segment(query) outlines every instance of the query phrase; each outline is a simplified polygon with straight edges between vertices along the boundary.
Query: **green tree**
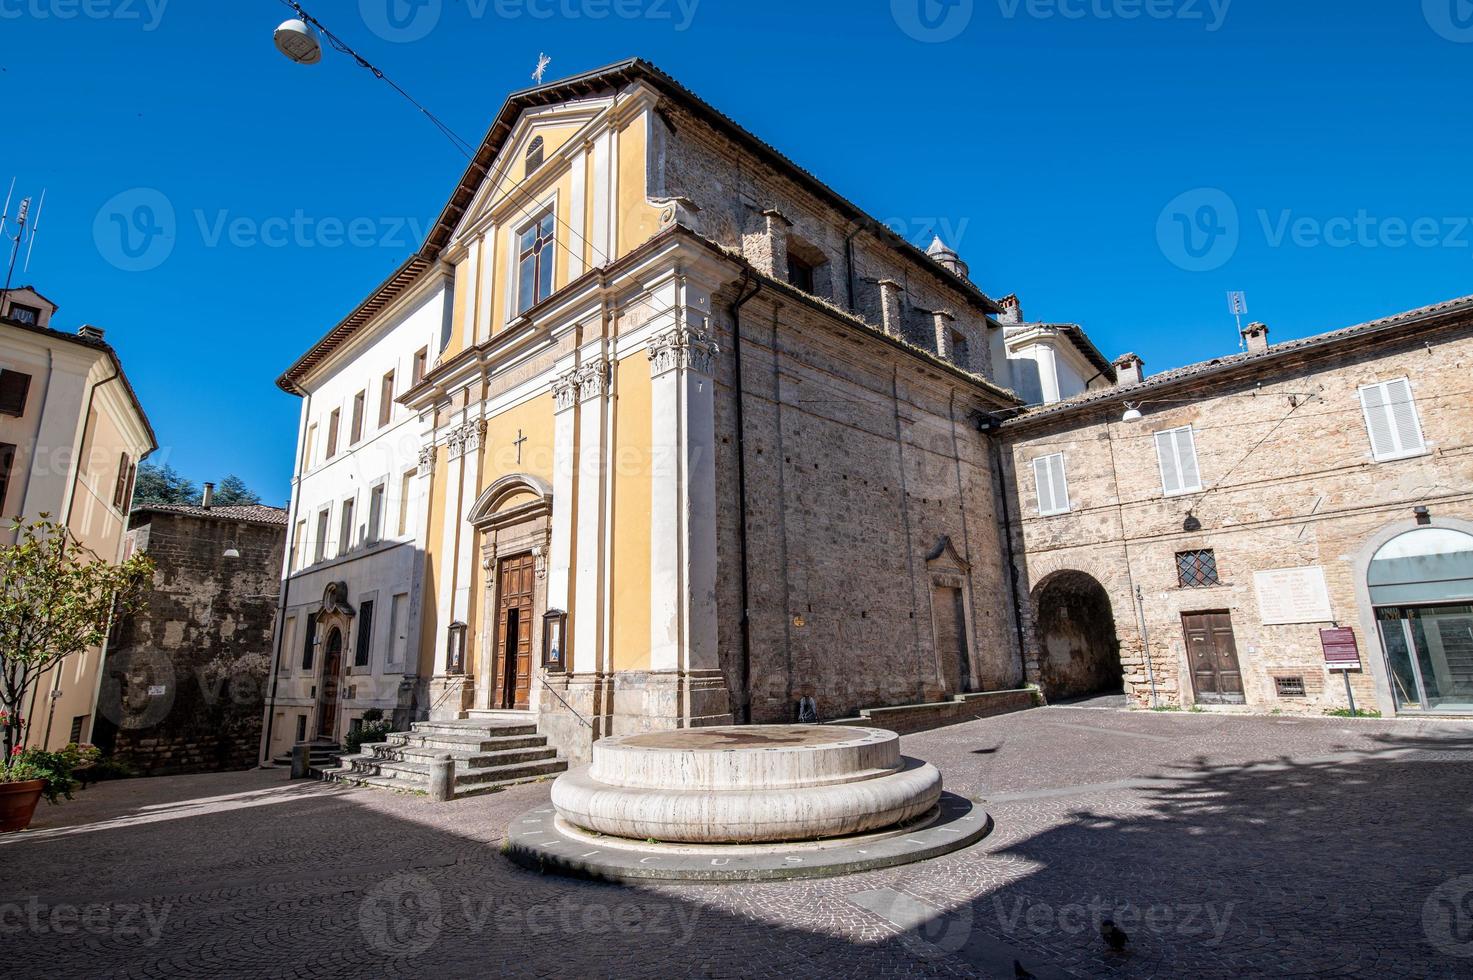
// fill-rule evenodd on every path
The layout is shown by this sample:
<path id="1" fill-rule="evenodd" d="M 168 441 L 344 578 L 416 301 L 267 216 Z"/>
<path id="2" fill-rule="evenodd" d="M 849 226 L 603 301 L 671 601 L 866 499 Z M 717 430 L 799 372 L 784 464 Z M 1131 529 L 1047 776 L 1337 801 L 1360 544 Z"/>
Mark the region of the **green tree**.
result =
<path id="1" fill-rule="evenodd" d="M 134 508 L 151 504 L 194 504 L 200 501 L 200 489 L 191 481 L 178 473 L 168 464 L 158 465 L 144 462 L 138 469 L 135 486 Z"/>
<path id="2" fill-rule="evenodd" d="M 216 489 L 213 500 L 215 505 L 228 506 L 259 505 L 261 501 L 260 495 L 249 488 L 242 479 L 234 474 L 229 474 L 223 479 Z"/>
<path id="3" fill-rule="evenodd" d="M 141 553 L 118 565 L 98 558 L 76 540 L 66 528 L 42 516 L 36 522 L 12 522 L 15 544 L 0 546 L 0 713 L 3 717 L 3 766 L 9 767 L 23 745 L 29 721 L 22 714 L 29 691 L 49 668 L 58 667 L 65 659 L 103 643 L 112 618 L 135 609 L 152 577 L 153 562 Z"/>

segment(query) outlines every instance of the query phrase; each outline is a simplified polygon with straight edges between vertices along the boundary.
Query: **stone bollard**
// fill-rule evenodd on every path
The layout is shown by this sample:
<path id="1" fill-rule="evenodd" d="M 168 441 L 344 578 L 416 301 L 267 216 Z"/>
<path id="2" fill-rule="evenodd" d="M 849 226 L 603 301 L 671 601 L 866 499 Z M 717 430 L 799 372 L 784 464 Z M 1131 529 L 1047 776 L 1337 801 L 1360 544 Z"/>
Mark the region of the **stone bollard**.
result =
<path id="1" fill-rule="evenodd" d="M 454 757 L 447 753 L 437 757 L 430 762 L 429 773 L 429 798 L 435 802 L 446 802 L 452 800 L 454 795 Z"/>
<path id="2" fill-rule="evenodd" d="M 291 766 L 290 779 L 296 779 L 307 778 L 310 774 L 310 744 L 302 743 L 293 746 L 291 756 Z"/>

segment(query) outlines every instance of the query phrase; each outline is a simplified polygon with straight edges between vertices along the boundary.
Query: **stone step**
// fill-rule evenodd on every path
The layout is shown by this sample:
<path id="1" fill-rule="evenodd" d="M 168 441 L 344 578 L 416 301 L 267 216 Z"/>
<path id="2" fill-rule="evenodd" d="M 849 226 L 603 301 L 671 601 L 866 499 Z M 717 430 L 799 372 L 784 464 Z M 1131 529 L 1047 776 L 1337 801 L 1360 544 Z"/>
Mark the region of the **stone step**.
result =
<path id="1" fill-rule="evenodd" d="M 351 780 L 377 779 L 373 785 L 388 785 L 392 788 L 423 791 L 428 790 L 428 763 L 394 762 L 366 754 L 344 757 L 340 768 L 322 770 L 324 778 L 346 777 Z M 498 785 L 516 781 L 525 781 L 567 770 L 567 761 L 559 758 L 546 758 L 542 760 L 466 768 L 456 767 L 454 782 L 456 796 L 464 795 L 463 788 Z"/>
<path id="2" fill-rule="evenodd" d="M 414 722 L 411 726 L 412 733 L 423 734 L 450 735 L 470 735 L 479 734 L 485 737 L 520 735 L 531 735 L 537 733 L 537 724 L 535 720 L 470 722 L 464 721 Z"/>
<path id="3" fill-rule="evenodd" d="M 513 735 L 439 734 L 431 733 L 408 732 L 404 733 L 392 733 L 387 736 L 387 744 L 401 747 L 450 752 L 454 754 L 495 751 L 501 749 L 536 747 L 546 744 L 546 738 L 537 734 Z"/>
<path id="4" fill-rule="evenodd" d="M 537 761 L 556 757 L 557 750 L 543 744 L 523 747 L 504 747 L 494 751 L 466 752 L 451 752 L 458 768 L 479 768 L 528 761 Z M 404 747 L 386 743 L 362 746 L 364 753 L 389 762 L 404 762 L 426 764 L 446 753 L 445 749 Z"/>

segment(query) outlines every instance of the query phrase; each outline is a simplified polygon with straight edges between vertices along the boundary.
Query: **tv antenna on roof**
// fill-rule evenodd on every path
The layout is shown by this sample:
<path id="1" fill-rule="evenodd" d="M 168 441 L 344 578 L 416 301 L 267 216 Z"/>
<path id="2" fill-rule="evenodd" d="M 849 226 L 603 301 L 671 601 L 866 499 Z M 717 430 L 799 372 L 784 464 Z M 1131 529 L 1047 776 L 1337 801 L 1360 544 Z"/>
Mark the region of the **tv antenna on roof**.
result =
<path id="1" fill-rule="evenodd" d="M 45 196 L 45 190 L 36 204 L 34 217 L 31 212 L 32 198 L 28 197 L 22 199 L 19 204 L 16 219 L 16 230 L 12 236 L 7 233 L 6 228 L 10 220 L 10 207 L 13 197 L 16 180 L 13 178 L 0 219 L 0 237 L 9 237 L 11 244 L 11 250 L 4 288 L 0 292 L 0 300 L 10 292 L 14 270 L 22 245 L 26 246 L 26 259 L 23 271 L 28 271 Z"/>
<path id="2" fill-rule="evenodd" d="M 1242 333 L 1242 318 L 1249 313 L 1246 298 L 1246 293 L 1242 291 L 1230 291 L 1228 295 L 1230 312 L 1235 316 L 1238 330 L 1238 345 L 1240 350 L 1245 349 Z"/>
<path id="3" fill-rule="evenodd" d="M 546 70 L 550 66 L 552 59 L 544 53 L 539 53 L 538 64 L 531 77 L 532 77 L 539 86 L 543 83 Z"/>

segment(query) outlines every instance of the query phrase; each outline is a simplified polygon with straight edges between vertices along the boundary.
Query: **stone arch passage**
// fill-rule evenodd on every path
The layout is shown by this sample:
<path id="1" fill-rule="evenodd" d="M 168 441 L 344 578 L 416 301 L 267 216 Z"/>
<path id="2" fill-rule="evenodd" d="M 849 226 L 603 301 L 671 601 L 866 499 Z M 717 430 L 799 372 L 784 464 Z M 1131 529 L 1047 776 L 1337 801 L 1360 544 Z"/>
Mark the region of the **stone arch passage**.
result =
<path id="1" fill-rule="evenodd" d="M 1035 592 L 1034 603 L 1036 611 L 1040 669 L 1040 685 L 1046 698 L 1055 701 L 1092 694 L 1122 691 L 1124 674 L 1120 657 L 1120 645 L 1110 599 L 1103 586 L 1089 574 L 1077 571 L 1065 571 L 1047 577 Z"/>

